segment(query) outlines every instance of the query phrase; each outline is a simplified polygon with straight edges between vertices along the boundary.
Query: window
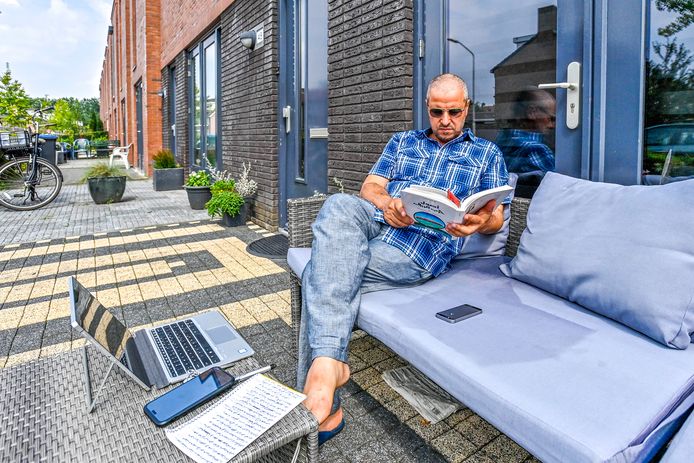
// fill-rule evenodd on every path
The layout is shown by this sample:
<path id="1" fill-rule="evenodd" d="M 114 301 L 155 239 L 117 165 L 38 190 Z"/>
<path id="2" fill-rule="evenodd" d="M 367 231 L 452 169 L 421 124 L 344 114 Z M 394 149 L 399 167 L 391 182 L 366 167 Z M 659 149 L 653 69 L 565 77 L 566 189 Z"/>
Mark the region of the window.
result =
<path id="1" fill-rule="evenodd" d="M 192 90 L 191 99 L 191 129 L 192 133 L 190 150 L 191 156 L 191 166 L 204 169 L 210 167 L 214 168 L 221 167 L 221 157 L 220 142 L 218 134 L 220 121 L 218 116 L 219 98 L 218 86 L 219 82 L 219 62 L 218 31 L 216 31 L 190 51 Z"/>

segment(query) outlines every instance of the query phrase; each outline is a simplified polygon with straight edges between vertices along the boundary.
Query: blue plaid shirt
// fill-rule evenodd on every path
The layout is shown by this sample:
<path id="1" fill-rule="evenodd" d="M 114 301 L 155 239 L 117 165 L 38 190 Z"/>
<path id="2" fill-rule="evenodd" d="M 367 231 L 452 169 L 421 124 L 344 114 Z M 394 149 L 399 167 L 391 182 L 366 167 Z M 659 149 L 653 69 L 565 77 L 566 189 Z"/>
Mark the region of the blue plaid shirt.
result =
<path id="1" fill-rule="evenodd" d="M 544 142 L 544 135 L 540 133 L 514 129 L 507 129 L 500 132 L 496 142 L 504 154 L 506 165 L 509 172 L 524 173 L 535 171 L 554 171 L 555 167 L 555 157 L 553 152 Z"/>
<path id="2" fill-rule="evenodd" d="M 402 189 L 413 184 L 451 190 L 459 199 L 483 190 L 507 184 L 508 176 L 501 151 L 492 142 L 476 137 L 467 129 L 457 138 L 442 145 L 428 137 L 432 129 L 395 133 L 369 173 L 388 179 L 387 192 L 391 197 L 399 197 Z M 387 225 L 382 236 L 383 241 L 399 249 L 421 266 L 436 276 L 448 270 L 451 259 L 460 253 L 464 241 L 430 229 L 418 226 L 395 228 Z M 384 223 L 383 212 L 378 210 L 375 215 L 375 220 Z"/>

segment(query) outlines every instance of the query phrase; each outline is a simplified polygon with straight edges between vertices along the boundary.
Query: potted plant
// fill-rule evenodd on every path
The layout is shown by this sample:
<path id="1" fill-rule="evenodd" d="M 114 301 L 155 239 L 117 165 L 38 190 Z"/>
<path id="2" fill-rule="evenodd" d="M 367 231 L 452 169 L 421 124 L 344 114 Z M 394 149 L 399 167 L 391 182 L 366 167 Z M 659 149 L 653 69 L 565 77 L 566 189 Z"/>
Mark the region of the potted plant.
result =
<path id="1" fill-rule="evenodd" d="M 234 180 L 229 179 L 227 180 L 217 180 L 211 187 L 212 198 L 206 203 L 205 207 L 211 217 L 221 216 L 223 225 L 231 227 L 242 225 L 246 223 L 247 208 L 247 204 L 242 196 L 236 190 Z"/>
<path id="2" fill-rule="evenodd" d="M 121 201 L 125 188 L 127 177 L 122 169 L 114 166 L 110 166 L 106 163 L 98 163 L 91 167 L 84 175 L 83 180 L 87 182 L 90 195 L 96 204 L 108 204 Z"/>
<path id="3" fill-rule="evenodd" d="M 195 210 L 200 210 L 205 209 L 205 205 L 211 198 L 211 193 L 210 188 L 212 183 L 212 179 L 206 170 L 198 170 L 190 174 L 184 188 L 187 193 L 190 207 Z"/>
<path id="4" fill-rule="evenodd" d="M 183 184 L 183 180 L 184 172 L 183 167 L 177 164 L 173 152 L 165 149 L 157 152 L 153 157 L 153 183 L 154 191 L 164 191 L 180 189 Z"/>
<path id="5" fill-rule="evenodd" d="M 249 160 L 248 165 L 244 162 L 242 164 L 242 172 L 239 178 L 235 183 L 235 188 L 238 193 L 242 195 L 246 203 L 250 203 L 253 199 L 257 190 L 257 183 L 255 180 L 249 179 L 250 169 L 251 171 L 251 164 Z"/>

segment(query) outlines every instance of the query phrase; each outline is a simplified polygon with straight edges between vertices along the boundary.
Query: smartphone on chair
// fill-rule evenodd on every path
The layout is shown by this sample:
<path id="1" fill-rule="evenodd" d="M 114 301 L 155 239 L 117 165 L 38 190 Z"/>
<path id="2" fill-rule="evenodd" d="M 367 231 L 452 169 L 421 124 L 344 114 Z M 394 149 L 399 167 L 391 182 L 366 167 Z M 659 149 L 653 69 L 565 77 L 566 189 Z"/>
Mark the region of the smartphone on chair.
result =
<path id="1" fill-rule="evenodd" d="M 236 383 L 235 377 L 218 367 L 214 367 L 197 375 L 146 404 L 144 408 L 145 414 L 158 426 L 164 426 L 230 388 Z"/>
<path id="2" fill-rule="evenodd" d="M 436 317 L 450 323 L 456 323 L 479 314 L 482 313 L 482 309 L 468 304 L 462 304 L 462 305 L 436 313 Z"/>

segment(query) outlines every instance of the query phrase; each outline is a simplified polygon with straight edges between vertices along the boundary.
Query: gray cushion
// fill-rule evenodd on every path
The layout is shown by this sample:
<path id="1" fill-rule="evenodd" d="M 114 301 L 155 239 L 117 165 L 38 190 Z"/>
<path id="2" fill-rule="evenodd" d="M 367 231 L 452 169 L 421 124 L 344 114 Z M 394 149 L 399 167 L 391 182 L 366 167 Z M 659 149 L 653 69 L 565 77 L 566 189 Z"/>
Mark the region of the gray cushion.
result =
<path id="1" fill-rule="evenodd" d="M 676 421 L 694 401 L 690 393 L 694 385 L 694 349 L 681 350 L 669 349 L 622 325 L 522 282 L 505 277 L 497 270 L 504 257 L 454 261 L 452 270 L 420 286 L 364 294 L 357 325 L 379 339 L 445 389 L 544 462 L 645 461 L 662 445 L 672 432 Z M 483 309 L 484 313 L 454 325 L 435 318 L 435 312 L 467 302 Z"/>
<path id="2" fill-rule="evenodd" d="M 506 205 L 504 209 L 504 222 L 502 227 L 497 233 L 488 235 L 477 233 L 465 238 L 462 250 L 456 259 L 463 258 L 470 258 L 496 256 L 502 256 L 505 252 L 505 248 L 509 233 L 510 213 L 510 205 Z M 508 185 L 515 188 L 518 178 L 517 173 L 509 173 Z M 509 196 L 509 201 L 513 199 L 515 189 Z"/>
<path id="3" fill-rule="evenodd" d="M 289 248 L 287 255 L 287 263 L 296 276 L 301 277 L 304 269 L 311 257 L 311 248 Z"/>
<path id="4" fill-rule="evenodd" d="M 517 255 L 511 263 L 501 267 L 505 274 L 575 302 L 589 309 L 618 321 L 670 347 L 685 349 L 690 343 L 694 325 L 694 208 L 694 181 L 678 182 L 660 186 L 625 186 L 587 181 L 549 172 L 535 194 L 528 213 L 526 230 L 522 235 Z"/>

